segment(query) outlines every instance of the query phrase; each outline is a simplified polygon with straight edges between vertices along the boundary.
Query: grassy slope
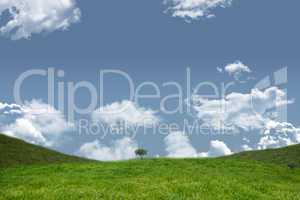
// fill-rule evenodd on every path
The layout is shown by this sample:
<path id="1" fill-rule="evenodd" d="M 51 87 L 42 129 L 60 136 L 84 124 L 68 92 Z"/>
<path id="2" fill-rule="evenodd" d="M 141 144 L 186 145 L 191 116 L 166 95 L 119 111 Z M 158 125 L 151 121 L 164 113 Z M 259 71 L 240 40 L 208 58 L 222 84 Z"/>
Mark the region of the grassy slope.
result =
<path id="1" fill-rule="evenodd" d="M 284 165 L 293 164 L 299 166 L 300 166 L 300 145 L 294 145 L 283 148 L 277 149 L 272 149 L 261 151 L 253 151 L 245 152 L 231 156 L 234 158 L 246 160 L 255 160 L 269 163 L 280 164 Z"/>
<path id="2" fill-rule="evenodd" d="M 69 156 L 53 151 L 44 148 L 29 144 L 23 141 L 5 136 L 5 135 L 0 134 L 0 168 L 4 167 L 35 164 L 43 164 L 56 163 L 75 162 L 82 161 L 84 160 L 76 157 Z"/>
<path id="3" fill-rule="evenodd" d="M 227 157 L 216 159 L 185 159 L 181 160 L 163 159 L 136 160 L 119 162 L 98 163 L 94 162 L 86 162 L 46 165 L 37 165 L 0 169 L 0 199 L 93 199 L 103 199 L 120 200 L 128 199 L 133 200 L 138 199 L 157 200 L 155 199 L 194 200 L 230 200 L 234 199 L 239 200 L 254 199 L 287 200 L 300 199 L 300 169 L 290 169 L 284 165 L 270 164 L 249 159 L 234 157 Z"/>
<path id="4" fill-rule="evenodd" d="M 152 200 L 161 199 L 188 200 L 193 199 L 202 200 L 230 200 L 234 199 L 239 200 L 253 199 L 274 200 L 287 200 L 300 199 L 300 169 L 292 170 L 288 168 L 274 165 L 264 165 L 254 161 L 241 161 L 229 159 L 211 159 L 179 160 L 155 159 L 153 160 L 137 160 L 122 162 L 100 163 L 59 164 L 61 165 L 23 167 L 6 169 L 0 172 L 0 199 L 67 199 L 109 199 L 113 200 L 120 199 L 125 199 L 132 200 L 139 199 Z"/>

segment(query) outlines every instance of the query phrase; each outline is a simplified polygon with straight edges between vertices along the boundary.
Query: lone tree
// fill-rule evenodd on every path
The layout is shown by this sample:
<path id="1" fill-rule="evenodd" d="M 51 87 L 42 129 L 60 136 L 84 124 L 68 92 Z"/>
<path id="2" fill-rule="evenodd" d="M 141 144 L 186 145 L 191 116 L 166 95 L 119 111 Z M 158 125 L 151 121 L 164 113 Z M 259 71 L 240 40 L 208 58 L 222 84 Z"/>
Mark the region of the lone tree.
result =
<path id="1" fill-rule="evenodd" d="M 144 156 L 147 155 L 147 150 L 141 148 L 136 150 L 135 151 L 136 156 L 139 156 L 141 160 L 142 159 L 143 159 Z"/>

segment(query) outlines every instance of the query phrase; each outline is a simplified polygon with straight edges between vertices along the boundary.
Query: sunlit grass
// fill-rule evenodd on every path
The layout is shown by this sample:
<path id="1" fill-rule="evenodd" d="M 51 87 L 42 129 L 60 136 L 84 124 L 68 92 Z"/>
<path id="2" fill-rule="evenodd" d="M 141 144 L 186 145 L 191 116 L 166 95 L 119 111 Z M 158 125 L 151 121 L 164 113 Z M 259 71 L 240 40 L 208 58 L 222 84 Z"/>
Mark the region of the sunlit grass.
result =
<path id="1" fill-rule="evenodd" d="M 296 169 L 292 170 L 287 167 L 281 166 L 262 164 L 255 161 L 242 161 L 231 159 L 178 160 L 158 159 L 147 159 L 120 162 L 100 163 L 80 163 L 58 164 L 46 166 L 31 166 L 5 169 L 1 171 L 0 186 L 0 199 L 154 199 L 201 199 L 205 200 L 214 199 L 271 199 L 269 200 L 284 199 L 289 200 L 296 199 L 300 199 L 300 170 Z"/>
<path id="2" fill-rule="evenodd" d="M 255 199 L 272 200 L 300 200 L 300 168 L 288 168 L 289 163 L 300 163 L 300 145 L 281 149 L 255 152 L 248 152 L 228 157 L 212 159 L 149 159 L 114 162 L 95 162 L 68 156 L 0 135 L 0 200 L 14 199 L 27 200 L 60 200 L 78 199 L 137 200 L 141 199 L 150 200 L 249 200 Z"/>

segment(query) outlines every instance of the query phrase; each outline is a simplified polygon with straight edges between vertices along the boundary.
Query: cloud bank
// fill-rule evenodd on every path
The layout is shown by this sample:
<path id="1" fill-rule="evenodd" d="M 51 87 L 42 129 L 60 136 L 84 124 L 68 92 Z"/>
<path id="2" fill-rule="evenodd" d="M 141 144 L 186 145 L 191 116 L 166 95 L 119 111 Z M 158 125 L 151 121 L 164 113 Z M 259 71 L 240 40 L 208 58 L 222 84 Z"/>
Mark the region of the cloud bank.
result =
<path id="1" fill-rule="evenodd" d="M 154 110 L 144 108 L 136 105 L 135 103 L 130 101 L 125 100 L 121 102 L 115 102 L 109 105 L 107 105 L 96 110 L 92 113 L 92 118 L 94 122 L 103 122 L 107 124 L 113 125 L 117 125 L 119 122 L 124 123 L 129 126 L 152 126 L 158 123 L 159 119 L 155 114 Z"/>
<path id="2" fill-rule="evenodd" d="M 196 112 L 198 117 L 206 126 L 210 127 L 215 130 L 223 130 L 237 132 L 241 130 L 245 131 L 249 131 L 255 129 L 260 129 L 265 128 L 266 124 L 271 121 L 270 114 L 272 114 L 271 110 L 284 106 L 293 102 L 292 100 L 286 100 L 287 98 L 286 93 L 282 90 L 276 87 L 272 87 L 263 91 L 256 89 L 252 89 L 250 93 L 242 94 L 244 93 L 233 93 L 229 94 L 223 99 L 216 99 L 208 100 L 196 95 L 192 96 L 192 102 L 193 108 Z"/>
<path id="3" fill-rule="evenodd" d="M 0 0 L 0 15 L 7 11 L 10 16 L 6 23 L 0 27 L 0 33 L 1 35 L 9 37 L 14 40 L 22 39 L 22 38 L 26 39 L 30 38 L 32 34 L 47 33 L 52 32 L 58 30 L 65 30 L 69 28 L 73 23 L 79 22 L 81 15 L 80 9 L 76 7 L 76 3 L 75 0 Z"/>
<path id="4" fill-rule="evenodd" d="M 111 146 L 107 146 L 103 144 L 98 140 L 96 140 L 92 142 L 83 144 L 80 148 L 80 150 L 76 153 L 80 156 L 82 156 L 91 159 L 103 161 L 107 161 L 126 160 L 134 158 L 135 158 L 135 151 L 138 147 L 137 143 L 135 141 L 128 137 L 124 137 L 124 138 L 114 141 Z"/>
<path id="5" fill-rule="evenodd" d="M 235 93 L 228 94 L 224 99 L 218 99 L 212 100 L 204 99 L 198 96 L 194 96 L 192 102 L 193 108 L 196 112 L 196 117 L 203 122 L 203 124 L 213 130 L 223 134 L 229 134 L 233 135 L 238 133 L 245 134 L 245 139 L 246 143 L 242 144 L 241 149 L 243 150 L 262 149 L 283 147 L 288 145 L 300 143 L 300 129 L 287 122 L 280 121 L 279 117 L 281 108 L 289 104 L 293 103 L 293 100 L 287 100 L 287 94 L 282 90 L 276 87 L 270 87 L 263 91 L 258 89 L 253 89 L 249 94 Z M 256 136 L 258 139 L 250 141 L 251 136 Z"/>
<path id="6" fill-rule="evenodd" d="M 61 112 L 52 107 L 37 100 L 33 100 L 32 102 L 28 102 L 24 105 L 10 104 L 4 103 L 0 103 L 0 132 L 12 137 L 22 139 L 30 143 L 51 147 L 55 146 L 57 144 L 58 140 L 65 132 L 73 130 L 73 124 L 68 123 Z"/>
<path id="7" fill-rule="evenodd" d="M 169 135 L 165 137 L 164 141 L 166 146 L 167 156 L 167 157 L 174 158 L 187 158 L 208 157 L 216 157 L 233 154 L 232 153 L 231 151 L 224 142 L 218 140 L 214 140 L 210 142 L 210 147 L 208 151 L 208 152 L 197 153 L 197 151 L 192 145 L 187 135 L 182 132 L 173 132 L 169 134 Z"/>
<path id="8" fill-rule="evenodd" d="M 261 138 L 260 139 L 258 143 L 258 144 L 253 148 L 262 150 L 260 149 L 278 148 L 300 143 L 300 129 L 295 127 L 290 123 L 284 122 L 270 121 L 266 126 Z"/>

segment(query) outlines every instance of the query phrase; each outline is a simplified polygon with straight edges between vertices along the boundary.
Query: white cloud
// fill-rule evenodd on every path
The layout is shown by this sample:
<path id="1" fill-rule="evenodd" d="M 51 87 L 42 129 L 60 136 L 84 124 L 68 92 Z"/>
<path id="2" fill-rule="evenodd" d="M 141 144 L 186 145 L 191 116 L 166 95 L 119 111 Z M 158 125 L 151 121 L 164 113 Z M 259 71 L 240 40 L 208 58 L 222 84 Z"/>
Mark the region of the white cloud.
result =
<path id="1" fill-rule="evenodd" d="M 223 68 L 219 67 L 216 68 L 219 73 L 223 73 Z"/>
<path id="2" fill-rule="evenodd" d="M 173 132 L 169 134 L 169 135 L 165 137 L 164 141 L 166 146 L 167 156 L 168 157 L 176 158 L 197 157 L 197 152 L 190 143 L 189 139 L 184 133 L 180 132 Z"/>
<path id="3" fill-rule="evenodd" d="M 225 71 L 232 75 L 236 73 L 246 72 L 247 73 L 251 73 L 251 71 L 249 67 L 245 65 L 241 62 L 239 61 L 234 62 L 236 63 L 232 63 L 225 66 Z"/>
<path id="4" fill-rule="evenodd" d="M 276 112 L 276 108 L 292 103 L 294 101 L 287 101 L 286 93 L 276 87 L 272 87 L 262 91 L 257 89 L 253 89 L 250 93 L 246 94 L 238 93 L 232 93 L 228 95 L 223 99 L 218 99 L 212 100 L 204 99 L 196 95 L 192 97 L 192 106 L 196 112 L 199 119 L 207 126 L 215 130 L 224 131 L 230 131 L 234 133 L 241 131 L 239 130 L 247 131 L 256 130 L 264 128 L 269 121 L 271 120 L 270 115 L 271 111 Z"/>
<path id="5" fill-rule="evenodd" d="M 215 141 L 211 141 L 210 146 L 210 148 L 208 152 L 200 153 L 199 156 L 202 157 L 216 157 L 229 155 L 233 153 L 227 146 L 224 142 L 217 140 L 213 140 Z"/>
<path id="6" fill-rule="evenodd" d="M 246 81 L 242 79 L 249 79 L 248 74 L 252 72 L 250 68 L 246 65 L 244 64 L 240 61 L 236 61 L 236 62 L 226 65 L 224 69 L 225 72 L 229 73 L 229 75 L 233 76 L 235 80 L 241 82 L 243 82 Z"/>
<path id="7" fill-rule="evenodd" d="M 9 104 L 0 102 L 0 115 L 8 115 L 21 114 L 22 112 L 22 107 L 20 105 L 14 104 Z M 1 120 L 0 122 L 1 124 Z"/>
<path id="8" fill-rule="evenodd" d="M 4 11 L 8 11 L 10 13 L 11 17 L 6 24 L 0 27 L 0 34 L 5 35 L 9 37 L 14 40 L 25 38 L 26 39 L 30 38 L 32 34 L 36 34 L 46 32 L 52 32 L 56 30 L 65 30 L 69 28 L 72 23 L 76 23 L 80 20 L 81 14 L 80 9 L 76 7 L 76 3 L 75 0 L 0 0 L 0 16 Z"/>
<path id="9" fill-rule="evenodd" d="M 245 144 L 241 146 L 241 150 L 244 151 L 251 151 L 254 149 L 247 144 Z"/>
<path id="10" fill-rule="evenodd" d="M 28 102 L 24 105 L 0 103 L 0 131 L 9 136 L 19 138 L 31 143 L 46 146 L 53 146 L 56 144 L 57 140 L 64 132 L 72 130 L 73 125 L 69 123 L 65 120 L 64 116 L 61 112 L 50 106 L 39 101 L 33 100 L 32 102 Z"/>
<path id="11" fill-rule="evenodd" d="M 126 125 L 131 126 L 152 126 L 158 123 L 160 119 L 156 116 L 154 111 L 150 109 L 143 108 L 138 106 L 134 103 L 133 102 L 124 100 L 124 101 L 120 102 L 116 102 L 106 106 L 100 108 L 96 110 L 92 113 L 92 117 L 93 121 L 98 122 L 103 122 L 111 125 L 115 125 L 119 123 L 120 122 L 124 122 Z"/>
<path id="12" fill-rule="evenodd" d="M 291 124 L 286 122 L 282 122 L 277 117 L 283 106 L 293 103 L 293 100 L 287 100 L 287 94 L 276 87 L 272 87 L 262 91 L 258 89 L 253 89 L 250 94 L 232 93 L 226 96 L 225 99 L 217 100 L 211 100 L 203 99 L 198 96 L 194 96 L 192 105 L 196 112 L 199 119 L 207 126 L 222 133 L 231 134 L 241 133 L 244 137 L 241 146 L 241 150 L 249 150 L 275 148 L 283 147 L 288 145 L 300 143 L 300 128 L 296 128 Z"/>
<path id="13" fill-rule="evenodd" d="M 96 140 L 94 142 L 88 143 L 85 144 L 80 147 L 80 149 L 77 154 L 84 157 L 91 159 L 103 161 L 127 160 L 130 159 L 135 158 L 135 151 L 138 147 L 137 143 L 130 138 L 126 137 L 122 139 L 114 141 L 112 145 L 111 146 L 107 146 L 100 143 L 100 141 Z"/>
<path id="14" fill-rule="evenodd" d="M 282 122 L 270 121 L 266 126 L 265 131 L 264 129 L 263 135 L 260 139 L 257 146 L 257 149 L 261 149 L 276 148 L 282 147 L 294 144 L 300 143 L 300 128 L 296 128 L 291 124 L 286 122 Z"/>
<path id="15" fill-rule="evenodd" d="M 168 7 L 167 12 L 171 12 L 173 17 L 178 17 L 186 19 L 191 19 L 193 20 L 203 18 L 210 18 L 215 16 L 211 11 L 217 8 L 217 7 L 221 7 L 223 8 L 231 6 L 233 0 L 164 0 L 165 4 L 169 6 Z"/>
<path id="16" fill-rule="evenodd" d="M 167 156 L 167 157 L 176 158 L 186 158 L 207 157 L 216 157 L 233 154 L 232 153 L 231 151 L 224 142 L 216 140 L 210 142 L 210 148 L 208 152 L 203 152 L 198 154 L 196 149 L 192 146 L 189 139 L 184 133 L 180 132 L 173 132 L 166 136 L 164 140 L 166 146 Z"/>

